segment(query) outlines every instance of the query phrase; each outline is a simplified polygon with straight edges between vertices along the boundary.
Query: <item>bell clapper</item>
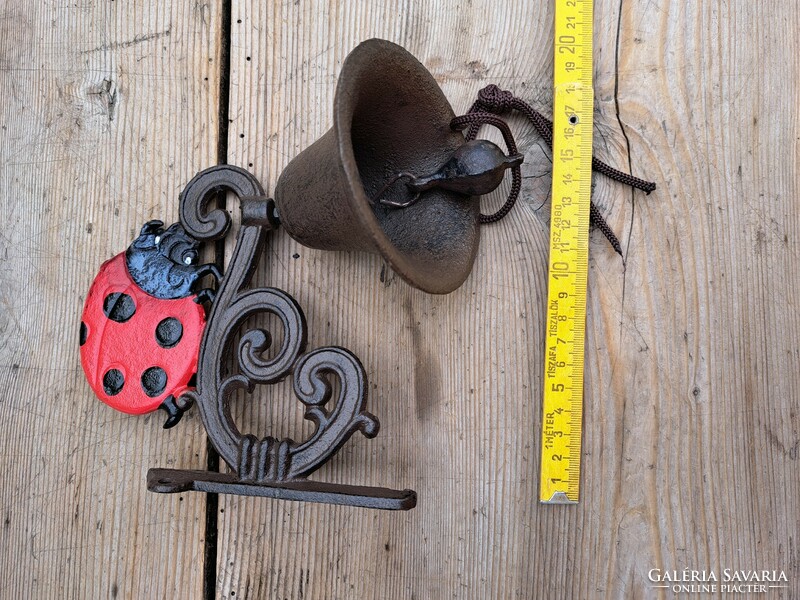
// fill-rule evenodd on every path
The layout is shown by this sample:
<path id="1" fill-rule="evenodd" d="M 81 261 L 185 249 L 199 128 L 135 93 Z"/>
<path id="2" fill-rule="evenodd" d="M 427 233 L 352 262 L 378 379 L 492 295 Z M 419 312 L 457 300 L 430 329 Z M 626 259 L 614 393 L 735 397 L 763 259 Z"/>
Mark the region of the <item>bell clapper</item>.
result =
<path id="1" fill-rule="evenodd" d="M 422 192 L 437 188 L 443 189 L 468 196 L 480 196 L 490 193 L 500 185 L 506 169 L 517 167 L 523 162 L 523 155 L 516 153 L 506 156 L 498 146 L 487 140 L 470 140 L 456 149 L 452 156 L 438 169 L 433 173 L 419 177 L 407 172 L 401 172 L 392 177 L 371 200 L 372 204 L 378 203 L 394 208 L 406 208 L 417 202 Z M 415 194 L 409 201 L 399 202 L 382 198 L 386 191 L 400 179 L 406 179 L 406 186 Z"/>

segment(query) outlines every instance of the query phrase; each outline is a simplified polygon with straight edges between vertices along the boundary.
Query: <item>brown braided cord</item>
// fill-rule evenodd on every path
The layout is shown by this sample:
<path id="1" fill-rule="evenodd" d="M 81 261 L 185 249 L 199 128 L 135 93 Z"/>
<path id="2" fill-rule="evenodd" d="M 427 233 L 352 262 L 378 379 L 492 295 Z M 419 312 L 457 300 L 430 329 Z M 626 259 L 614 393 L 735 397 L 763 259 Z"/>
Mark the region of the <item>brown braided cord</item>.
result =
<path id="1" fill-rule="evenodd" d="M 605 220 L 594 203 L 590 201 L 590 222 L 596 226 L 603 234 L 612 246 L 615 251 L 621 256 L 623 256 L 620 243 L 617 237 Z"/>
<path id="2" fill-rule="evenodd" d="M 478 91 L 478 97 L 468 112 L 478 110 L 498 114 L 502 114 L 513 109 L 523 113 L 531 122 L 539 134 L 548 144 L 551 149 L 553 141 L 553 123 L 521 99 L 514 96 L 512 92 L 501 89 L 493 83 Z M 648 194 L 656 189 L 656 184 L 638 178 L 618 170 L 603 162 L 593 157 L 592 162 L 592 169 L 612 179 L 634 188 L 644 191 Z M 472 134 L 474 128 L 476 134 L 478 126 L 472 126 L 467 134 Z"/>
<path id="3" fill-rule="evenodd" d="M 518 151 L 514 138 L 507 123 L 497 115 L 483 111 L 477 110 L 452 119 L 450 125 L 452 129 L 457 130 L 468 128 L 466 138 L 469 142 L 474 139 L 480 126 L 484 124 L 492 125 L 498 128 L 501 132 L 508 149 L 509 155 L 517 155 Z M 500 209 L 490 215 L 480 214 L 480 223 L 486 224 L 498 221 L 505 217 L 515 204 L 519 196 L 521 189 L 522 179 L 520 165 L 511 168 L 512 174 L 512 185 L 507 199 Z"/>
<path id="4" fill-rule="evenodd" d="M 493 113 L 498 115 L 517 110 L 526 116 L 540 135 L 552 150 L 553 136 L 553 123 L 511 92 L 490 84 L 478 92 L 478 97 L 469 110 L 467 114 Z M 618 170 L 592 156 L 592 169 L 612 179 L 634 188 L 642 190 L 648 195 L 656 189 L 656 184 L 638 178 Z M 621 244 L 594 203 L 590 201 L 590 220 L 604 235 L 618 254 L 622 257 Z M 469 125 L 466 136 L 468 140 L 475 138 L 482 123 L 476 120 Z M 505 216 L 516 201 L 516 197 L 502 215 L 495 219 L 484 221 L 485 216 L 481 214 L 481 223 L 493 222 Z M 499 214 L 509 203 L 511 196 L 508 201 L 493 217 Z"/>

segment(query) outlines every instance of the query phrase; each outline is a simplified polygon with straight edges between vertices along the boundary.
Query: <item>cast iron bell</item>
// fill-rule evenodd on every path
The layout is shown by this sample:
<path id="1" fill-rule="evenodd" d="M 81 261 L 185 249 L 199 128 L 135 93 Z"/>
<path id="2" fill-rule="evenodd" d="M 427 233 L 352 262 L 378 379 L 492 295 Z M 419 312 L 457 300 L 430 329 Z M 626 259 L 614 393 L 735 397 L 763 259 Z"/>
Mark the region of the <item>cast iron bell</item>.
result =
<path id="1" fill-rule="evenodd" d="M 491 142 L 465 144 L 464 136 L 450 127 L 455 113 L 434 78 L 421 63 L 402 47 L 384 40 L 374 39 L 361 43 L 345 59 L 334 99 L 333 128 L 289 163 L 278 180 L 274 197 L 281 222 L 294 239 L 309 247 L 328 250 L 362 250 L 380 253 L 403 279 L 426 292 L 441 294 L 452 292 L 467 279 L 474 261 L 480 240 L 479 197 L 498 186 L 504 170 L 523 161 L 521 156 L 507 157 Z"/>

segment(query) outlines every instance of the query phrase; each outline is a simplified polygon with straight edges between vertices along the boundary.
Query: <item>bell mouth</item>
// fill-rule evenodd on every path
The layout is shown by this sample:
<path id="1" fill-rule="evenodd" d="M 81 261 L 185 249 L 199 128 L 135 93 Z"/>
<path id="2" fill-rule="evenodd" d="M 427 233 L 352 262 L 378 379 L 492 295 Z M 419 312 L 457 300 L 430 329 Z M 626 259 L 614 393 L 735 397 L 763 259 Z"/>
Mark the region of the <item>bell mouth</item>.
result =
<path id="1" fill-rule="evenodd" d="M 399 45 L 384 40 L 372 39 L 359 44 L 345 59 L 335 95 L 333 128 L 342 166 L 351 195 L 352 209 L 363 231 L 396 273 L 413 286 L 430 293 L 445 294 L 457 289 L 468 277 L 476 256 L 480 238 L 479 199 L 440 189 L 426 190 L 418 202 L 406 208 L 394 209 L 371 201 L 386 183 L 402 171 L 418 175 L 433 172 L 448 160 L 457 147 L 465 143 L 463 135 L 448 126 L 455 113 L 434 78 L 416 58 Z"/>

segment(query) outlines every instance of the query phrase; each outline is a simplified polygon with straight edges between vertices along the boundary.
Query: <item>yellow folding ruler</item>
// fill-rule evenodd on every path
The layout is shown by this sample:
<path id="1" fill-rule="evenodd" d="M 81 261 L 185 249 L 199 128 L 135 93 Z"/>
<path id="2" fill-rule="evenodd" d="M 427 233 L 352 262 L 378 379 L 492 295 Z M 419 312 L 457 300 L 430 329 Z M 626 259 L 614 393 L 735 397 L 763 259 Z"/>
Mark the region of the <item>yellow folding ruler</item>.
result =
<path id="1" fill-rule="evenodd" d="M 577 503 L 579 494 L 583 397 L 584 351 L 590 207 L 593 111 L 592 52 L 593 0 L 556 0 L 555 21 L 555 91 L 553 137 L 552 203 L 546 334 L 541 451 L 540 503 Z"/>

